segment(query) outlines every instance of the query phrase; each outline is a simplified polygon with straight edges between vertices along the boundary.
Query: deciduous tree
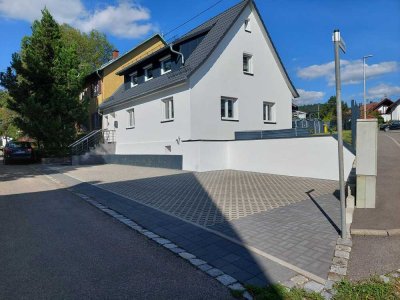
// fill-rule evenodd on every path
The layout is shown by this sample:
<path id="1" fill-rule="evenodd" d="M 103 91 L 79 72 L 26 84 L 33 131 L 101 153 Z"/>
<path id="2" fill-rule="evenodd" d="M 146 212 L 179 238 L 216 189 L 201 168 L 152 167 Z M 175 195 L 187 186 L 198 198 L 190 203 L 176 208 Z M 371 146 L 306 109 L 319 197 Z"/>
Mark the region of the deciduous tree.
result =
<path id="1" fill-rule="evenodd" d="M 79 61 L 80 62 L 79 67 L 87 73 L 92 71 L 99 67 L 103 64 L 111 59 L 114 46 L 109 42 L 104 34 L 96 30 L 93 30 L 88 33 L 84 33 L 66 24 L 62 24 L 60 27 L 62 39 L 66 45 L 75 44 L 77 48 L 77 52 Z"/>

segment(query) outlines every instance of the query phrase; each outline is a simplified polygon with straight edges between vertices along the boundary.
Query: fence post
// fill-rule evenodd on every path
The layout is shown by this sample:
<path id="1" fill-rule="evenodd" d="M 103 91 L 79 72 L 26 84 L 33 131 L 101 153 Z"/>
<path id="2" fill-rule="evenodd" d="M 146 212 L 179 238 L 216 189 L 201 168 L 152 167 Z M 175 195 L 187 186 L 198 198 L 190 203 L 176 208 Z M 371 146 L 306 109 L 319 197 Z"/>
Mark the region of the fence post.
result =
<path id="1" fill-rule="evenodd" d="M 355 100 L 352 100 L 351 103 L 351 123 L 352 141 L 352 145 L 354 149 L 356 149 L 357 131 L 357 120 L 359 117 L 360 110 Z"/>

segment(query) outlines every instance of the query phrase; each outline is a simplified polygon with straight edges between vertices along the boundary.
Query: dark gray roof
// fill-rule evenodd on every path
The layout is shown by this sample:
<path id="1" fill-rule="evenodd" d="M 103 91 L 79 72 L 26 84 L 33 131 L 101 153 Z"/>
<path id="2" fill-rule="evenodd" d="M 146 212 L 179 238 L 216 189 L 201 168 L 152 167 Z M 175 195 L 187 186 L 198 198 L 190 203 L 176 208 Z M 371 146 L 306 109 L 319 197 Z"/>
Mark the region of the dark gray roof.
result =
<path id="1" fill-rule="evenodd" d="M 192 30 L 180 38 L 181 40 L 186 36 L 190 36 L 195 35 L 196 32 L 201 32 L 206 28 L 212 26 L 210 30 L 200 44 L 196 48 L 186 61 L 184 66 L 177 70 L 152 79 L 141 84 L 133 88 L 125 90 L 120 88 L 110 97 L 100 105 L 100 109 L 105 109 L 126 102 L 126 101 L 176 84 L 185 81 L 209 56 L 246 6 L 251 0 L 241 1 L 241 2 Z"/>
<path id="2" fill-rule="evenodd" d="M 184 66 L 177 70 L 152 79 L 133 88 L 128 89 L 120 88 L 110 97 L 100 105 L 100 109 L 104 110 L 113 106 L 122 104 L 129 100 L 178 84 L 187 80 L 191 74 L 199 68 L 211 54 L 237 19 L 244 9 L 253 0 L 246 0 L 239 3 L 195 28 L 175 41 L 178 42 L 201 33 L 209 29 L 208 33 L 187 59 Z M 293 86 L 278 56 L 277 56 L 287 78 L 289 86 L 292 88 L 294 96 L 298 93 Z"/>

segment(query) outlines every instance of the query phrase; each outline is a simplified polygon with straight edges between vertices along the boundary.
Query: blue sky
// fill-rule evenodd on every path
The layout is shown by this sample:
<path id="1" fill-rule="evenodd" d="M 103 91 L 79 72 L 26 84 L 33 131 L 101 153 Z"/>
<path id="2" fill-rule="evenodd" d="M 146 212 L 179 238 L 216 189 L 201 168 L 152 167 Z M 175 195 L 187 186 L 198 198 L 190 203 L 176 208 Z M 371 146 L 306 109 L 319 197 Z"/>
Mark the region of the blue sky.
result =
<path id="1" fill-rule="evenodd" d="M 355 0 L 351 1 L 337 0 L 255 0 L 257 5 L 287 70 L 301 96 L 297 104 L 324 102 L 335 93 L 334 81 L 333 48 L 331 37 L 333 29 L 339 28 L 347 44 L 347 53 L 341 55 L 342 63 L 342 94 L 345 101 L 355 100 L 362 101 L 363 88 L 362 83 L 362 56 L 372 54 L 367 63 L 367 96 L 369 101 L 376 101 L 386 95 L 393 100 L 400 99 L 400 0 Z M 218 2 L 218 0 L 191 1 L 187 0 L 126 0 L 122 1 L 106 0 L 0 0 L 0 36 L 1 42 L 0 71 L 4 71 L 9 64 L 12 53 L 19 50 L 21 38 L 30 33 L 30 23 L 36 18 L 40 17 L 40 10 L 46 5 L 58 22 L 65 22 L 85 32 L 94 28 L 106 33 L 111 42 L 123 53 L 138 43 L 156 32 L 165 33 Z M 211 9 L 183 27 L 167 36 L 166 40 L 183 33 L 238 2 L 240 0 L 223 0 Z"/>

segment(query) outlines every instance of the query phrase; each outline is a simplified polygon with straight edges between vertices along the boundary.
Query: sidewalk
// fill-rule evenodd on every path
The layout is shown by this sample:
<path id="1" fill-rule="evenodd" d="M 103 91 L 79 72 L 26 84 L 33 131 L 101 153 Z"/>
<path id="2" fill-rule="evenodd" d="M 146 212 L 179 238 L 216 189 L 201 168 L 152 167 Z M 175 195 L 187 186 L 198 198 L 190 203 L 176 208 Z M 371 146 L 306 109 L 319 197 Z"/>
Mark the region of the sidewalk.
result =
<path id="1" fill-rule="evenodd" d="M 379 132 L 378 137 L 378 165 L 377 188 L 377 205 L 375 209 L 355 209 L 353 223 L 351 229 L 366 230 L 366 229 L 375 230 L 377 234 L 383 234 L 380 236 L 361 236 L 353 235 L 353 246 L 350 258 L 348 273 L 350 279 L 354 280 L 358 280 L 369 277 L 373 275 L 382 275 L 400 268 L 400 235 L 387 236 L 387 230 L 400 229 L 400 131 L 394 131 L 389 133 Z"/>
<path id="2" fill-rule="evenodd" d="M 366 229 L 383 230 L 400 229 L 400 131 L 387 132 L 389 133 L 379 132 L 378 137 L 378 165 L 377 184 L 376 209 L 355 209 L 352 226 L 352 230 L 357 229 Z"/>

